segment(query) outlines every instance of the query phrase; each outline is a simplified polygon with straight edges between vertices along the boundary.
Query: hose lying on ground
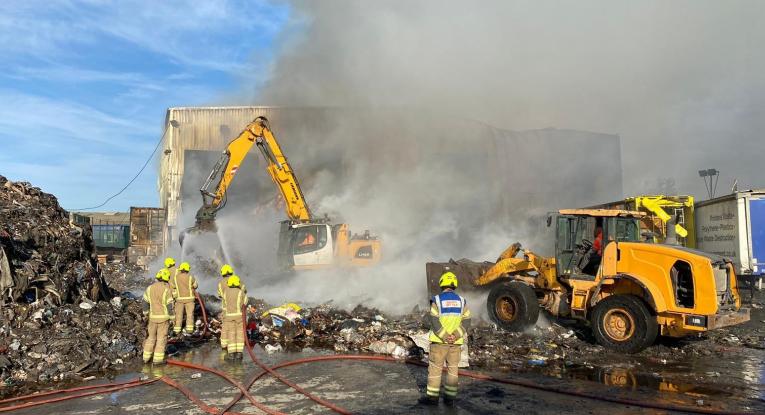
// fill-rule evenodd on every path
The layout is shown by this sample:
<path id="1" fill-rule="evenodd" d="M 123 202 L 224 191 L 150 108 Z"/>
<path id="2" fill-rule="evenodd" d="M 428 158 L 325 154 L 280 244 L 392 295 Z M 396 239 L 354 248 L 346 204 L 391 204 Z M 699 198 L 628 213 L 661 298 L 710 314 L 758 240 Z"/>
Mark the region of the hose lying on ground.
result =
<path id="1" fill-rule="evenodd" d="M 144 381 L 136 380 L 120 383 L 97 385 L 54 391 L 28 395 L 3 401 L 3 403 L 7 402 L 23 400 L 33 400 L 33 401 L 15 405 L 0 408 L 0 412 L 6 412 L 43 405 L 85 397 L 99 394 L 108 393 L 153 383 L 160 379 L 153 379 Z M 38 397 L 84 390 L 92 390 L 87 392 L 77 393 L 71 395 L 41 400 L 34 400 Z M 92 389 L 99 389 L 93 391 Z"/>
<path id="2" fill-rule="evenodd" d="M 227 374 L 219 370 L 204 366 L 191 363 L 168 359 L 166 364 L 177 366 L 199 370 L 205 371 L 209 373 L 212 373 L 222 378 L 238 389 L 251 403 L 259 409 L 271 415 L 287 415 L 283 413 L 272 409 L 266 406 L 254 399 L 244 386 L 232 378 Z"/>
<path id="3" fill-rule="evenodd" d="M 270 374 L 283 383 L 317 403 L 337 413 L 345 415 L 350 415 L 351 412 L 330 402 L 316 396 L 312 394 L 296 384 L 290 381 L 264 364 L 255 356 L 248 336 L 247 335 L 246 306 L 242 306 L 243 333 L 248 354 L 253 362 L 262 369 Z"/>
<path id="4" fill-rule="evenodd" d="M 699 408 L 629 400 L 613 397 L 602 396 L 569 390 L 561 387 L 549 386 L 518 380 L 499 378 L 470 371 L 460 370 L 458 375 L 482 381 L 488 381 L 533 389 L 553 393 L 606 402 L 652 409 L 711 415 L 758 415 L 750 412 L 733 412 L 713 409 Z M 286 367 L 322 361 L 354 360 L 381 361 L 392 363 L 405 363 L 427 368 L 428 364 L 418 361 L 408 360 L 404 361 L 386 356 L 362 355 L 327 355 L 298 359 L 281 363 L 270 367 L 271 371 Z M 262 377 L 271 373 L 265 370 L 255 376 L 253 384 Z"/>

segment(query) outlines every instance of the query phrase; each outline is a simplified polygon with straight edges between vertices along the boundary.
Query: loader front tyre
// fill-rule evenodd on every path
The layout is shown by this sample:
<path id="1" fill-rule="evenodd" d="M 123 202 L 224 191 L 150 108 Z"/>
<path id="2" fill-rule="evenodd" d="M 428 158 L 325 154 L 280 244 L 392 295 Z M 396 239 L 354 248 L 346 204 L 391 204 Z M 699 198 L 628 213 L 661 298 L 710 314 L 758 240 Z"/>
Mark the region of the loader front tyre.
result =
<path id="1" fill-rule="evenodd" d="M 611 350 L 623 353 L 636 353 L 653 344 L 658 334 L 658 325 L 656 317 L 639 297 L 631 295 L 612 295 L 597 303 L 591 315 L 591 323 L 593 334 L 598 343 Z"/>
<path id="2" fill-rule="evenodd" d="M 530 327 L 535 325 L 539 315 L 539 305 L 534 290 L 527 285 L 519 282 L 509 282 L 495 285 L 491 290 L 488 296 L 487 303 L 487 307 L 488 313 L 491 319 L 499 328 L 512 332 L 522 331 Z"/>

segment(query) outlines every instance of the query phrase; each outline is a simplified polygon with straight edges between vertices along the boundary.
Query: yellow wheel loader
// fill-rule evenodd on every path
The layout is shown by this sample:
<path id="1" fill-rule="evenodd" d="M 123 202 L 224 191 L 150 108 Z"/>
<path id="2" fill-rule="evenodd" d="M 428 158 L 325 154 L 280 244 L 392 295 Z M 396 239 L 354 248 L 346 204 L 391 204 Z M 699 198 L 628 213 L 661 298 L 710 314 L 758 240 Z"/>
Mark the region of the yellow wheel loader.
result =
<path id="1" fill-rule="evenodd" d="M 432 293 L 438 292 L 438 277 L 448 268 L 460 278 L 460 290 L 488 290 L 487 310 L 492 321 L 500 328 L 511 331 L 521 331 L 535 324 L 541 308 L 553 316 L 578 319 L 589 324 L 596 340 L 605 347 L 619 352 L 634 353 L 652 345 L 658 335 L 679 337 L 749 321 L 749 308 L 742 308 L 732 264 L 728 259 L 675 245 L 648 243 L 640 241 L 640 221 L 646 213 L 632 211 L 597 209 L 567 209 L 548 216 L 547 226 L 555 228 L 555 257 L 544 257 L 523 249 L 519 243 L 513 244 L 501 254 L 496 262 L 477 262 L 462 260 L 427 264 L 428 289 Z"/>

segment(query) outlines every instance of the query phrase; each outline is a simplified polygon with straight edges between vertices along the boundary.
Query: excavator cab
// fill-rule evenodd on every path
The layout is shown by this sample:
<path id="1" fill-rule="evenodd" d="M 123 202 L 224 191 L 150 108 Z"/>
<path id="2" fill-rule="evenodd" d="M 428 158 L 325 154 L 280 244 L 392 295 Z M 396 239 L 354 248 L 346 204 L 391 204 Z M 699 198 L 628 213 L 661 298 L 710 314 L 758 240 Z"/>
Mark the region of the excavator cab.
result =
<path id="1" fill-rule="evenodd" d="M 362 235 L 352 235 L 346 224 L 312 223 L 293 224 L 289 221 L 282 221 L 281 226 L 278 251 L 279 266 L 284 269 L 311 269 L 334 265 L 370 266 L 380 261 L 380 240 L 366 232 Z"/>
<path id="2" fill-rule="evenodd" d="M 332 265 L 334 261 L 333 238 L 331 226 L 325 223 L 293 224 L 285 220 L 281 225 L 278 250 L 279 267 L 286 269 L 302 269 L 328 266 Z"/>
<path id="3" fill-rule="evenodd" d="M 560 211 L 556 218 L 556 255 L 557 275 L 562 278 L 594 280 L 598 272 L 604 247 L 611 241 L 626 242 L 640 242 L 639 219 L 645 214 L 638 212 L 598 209 L 571 209 Z"/>

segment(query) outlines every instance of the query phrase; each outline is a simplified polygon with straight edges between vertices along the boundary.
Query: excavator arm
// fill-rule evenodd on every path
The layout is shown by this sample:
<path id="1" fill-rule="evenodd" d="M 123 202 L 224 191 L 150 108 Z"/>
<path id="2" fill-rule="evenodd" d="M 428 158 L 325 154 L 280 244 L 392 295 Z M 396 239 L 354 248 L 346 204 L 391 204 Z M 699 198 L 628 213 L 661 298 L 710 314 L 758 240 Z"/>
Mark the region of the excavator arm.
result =
<path id="1" fill-rule="evenodd" d="M 295 174 L 290 166 L 270 128 L 268 120 L 264 117 L 258 117 L 255 121 L 256 144 L 267 162 L 267 169 L 273 181 L 279 190 L 285 202 L 286 212 L 289 219 L 294 223 L 303 223 L 311 221 L 312 217 L 310 210 L 306 202 L 298 180 Z"/>
<path id="2" fill-rule="evenodd" d="M 270 128 L 268 120 L 264 117 L 258 117 L 243 130 L 240 135 L 229 143 L 200 190 L 203 200 L 203 204 L 196 216 L 196 228 L 200 230 L 215 230 L 215 217 L 217 212 L 225 206 L 227 192 L 244 159 L 254 144 L 258 146 L 267 163 L 267 169 L 271 177 L 284 199 L 288 218 L 294 223 L 310 222 L 311 216 L 298 181 Z"/>

